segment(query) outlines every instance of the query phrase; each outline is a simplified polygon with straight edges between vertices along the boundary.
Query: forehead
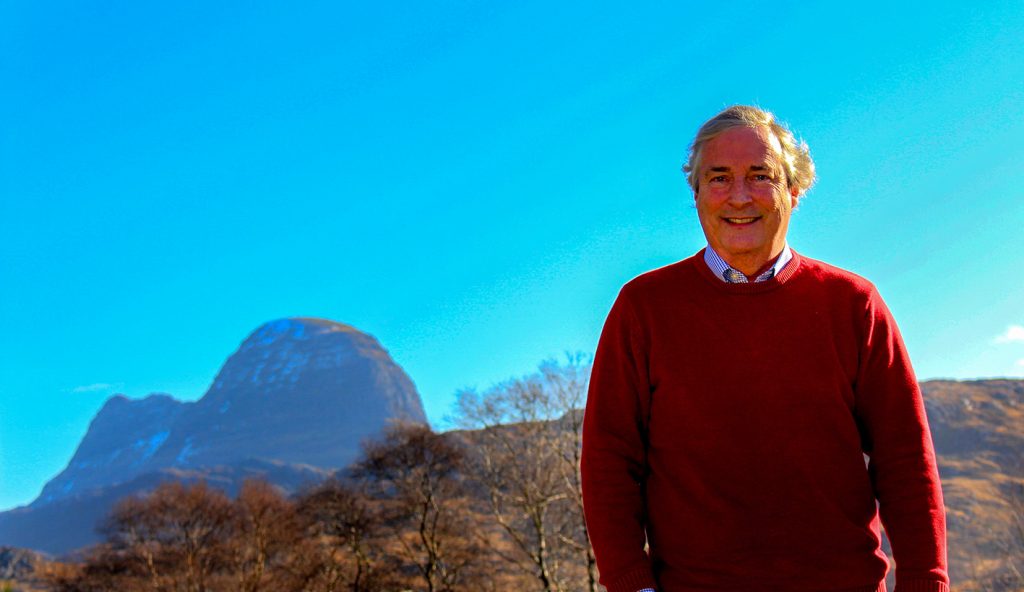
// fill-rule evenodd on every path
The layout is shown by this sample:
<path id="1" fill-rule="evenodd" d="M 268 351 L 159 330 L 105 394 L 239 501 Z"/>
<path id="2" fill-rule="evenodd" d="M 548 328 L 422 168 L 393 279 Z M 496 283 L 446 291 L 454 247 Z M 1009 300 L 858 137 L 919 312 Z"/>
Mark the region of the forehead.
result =
<path id="1" fill-rule="evenodd" d="M 730 128 L 708 141 L 702 149 L 701 160 L 701 167 L 704 171 L 712 167 L 745 168 L 758 165 L 774 165 L 781 161 L 781 143 L 769 129 L 764 127 L 743 127 Z"/>

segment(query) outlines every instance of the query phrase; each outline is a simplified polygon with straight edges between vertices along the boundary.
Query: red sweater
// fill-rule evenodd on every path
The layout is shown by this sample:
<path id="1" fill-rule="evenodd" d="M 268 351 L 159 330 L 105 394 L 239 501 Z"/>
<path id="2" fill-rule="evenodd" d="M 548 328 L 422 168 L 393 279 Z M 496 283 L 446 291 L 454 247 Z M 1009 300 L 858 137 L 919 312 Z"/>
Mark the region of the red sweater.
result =
<path id="1" fill-rule="evenodd" d="M 764 283 L 728 284 L 712 275 L 701 254 L 640 276 L 624 286 L 609 315 L 596 354 L 584 423 L 582 469 L 585 513 L 603 584 L 612 592 L 634 592 L 648 586 L 667 592 L 698 590 L 789 590 L 861 592 L 883 591 L 887 562 L 880 548 L 879 514 L 890 539 L 897 567 L 897 592 L 948 591 L 944 510 L 935 458 L 921 395 L 897 327 L 872 283 L 851 273 L 796 254 L 777 277 Z"/>

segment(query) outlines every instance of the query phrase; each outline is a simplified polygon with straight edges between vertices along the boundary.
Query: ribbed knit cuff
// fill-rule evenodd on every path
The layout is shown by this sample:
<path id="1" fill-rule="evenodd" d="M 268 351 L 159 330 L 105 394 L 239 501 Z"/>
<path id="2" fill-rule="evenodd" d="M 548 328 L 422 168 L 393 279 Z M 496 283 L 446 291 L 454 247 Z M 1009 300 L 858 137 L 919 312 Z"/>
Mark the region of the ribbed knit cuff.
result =
<path id="1" fill-rule="evenodd" d="M 898 578 L 894 592 L 949 592 L 949 585 L 941 581 L 920 579 L 912 580 L 900 580 Z"/>
<path id="2" fill-rule="evenodd" d="M 636 592 L 645 588 L 657 589 L 655 581 L 649 567 L 646 565 L 621 574 L 615 581 L 608 583 L 607 588 L 607 592 Z"/>
<path id="3" fill-rule="evenodd" d="M 871 586 L 861 587 L 845 589 L 836 592 L 887 592 L 885 580 L 881 580 L 877 585 Z"/>
<path id="4" fill-rule="evenodd" d="M 897 581 L 895 592 L 949 592 L 949 587 L 945 582 L 928 579 L 906 579 Z M 881 580 L 876 586 L 862 587 L 841 590 L 841 592 L 887 592 L 887 588 L 885 580 Z"/>

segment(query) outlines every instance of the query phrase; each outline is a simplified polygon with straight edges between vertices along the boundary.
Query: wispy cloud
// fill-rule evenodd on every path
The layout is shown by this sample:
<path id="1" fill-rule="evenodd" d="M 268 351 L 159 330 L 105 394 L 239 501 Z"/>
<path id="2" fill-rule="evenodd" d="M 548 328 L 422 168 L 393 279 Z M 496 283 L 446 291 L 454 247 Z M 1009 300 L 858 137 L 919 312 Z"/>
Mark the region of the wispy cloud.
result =
<path id="1" fill-rule="evenodd" d="M 1024 326 L 1020 325 L 1010 325 L 1004 333 L 996 337 L 994 341 L 998 343 L 1024 342 Z"/>
<path id="2" fill-rule="evenodd" d="M 1016 361 L 1016 366 L 1020 367 L 1024 367 L 1024 359 L 1020 359 Z"/>
<path id="3" fill-rule="evenodd" d="M 71 389 L 71 393 L 87 393 L 108 390 L 116 387 L 115 385 L 108 383 L 94 383 L 94 384 L 78 386 Z"/>

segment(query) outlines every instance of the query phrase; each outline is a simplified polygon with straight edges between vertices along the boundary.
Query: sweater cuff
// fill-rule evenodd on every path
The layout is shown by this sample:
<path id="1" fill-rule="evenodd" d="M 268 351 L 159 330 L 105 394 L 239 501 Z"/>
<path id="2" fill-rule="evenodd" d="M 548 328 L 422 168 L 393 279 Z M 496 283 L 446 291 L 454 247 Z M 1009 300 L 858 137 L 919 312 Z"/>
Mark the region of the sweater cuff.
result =
<path id="1" fill-rule="evenodd" d="M 950 589 L 948 584 L 941 581 L 922 579 L 899 581 L 898 579 L 894 592 L 949 592 Z"/>
<path id="2" fill-rule="evenodd" d="M 621 574 L 616 580 L 609 582 L 606 586 L 608 592 L 636 592 L 643 589 L 657 589 L 657 586 L 649 566 L 645 565 Z"/>

